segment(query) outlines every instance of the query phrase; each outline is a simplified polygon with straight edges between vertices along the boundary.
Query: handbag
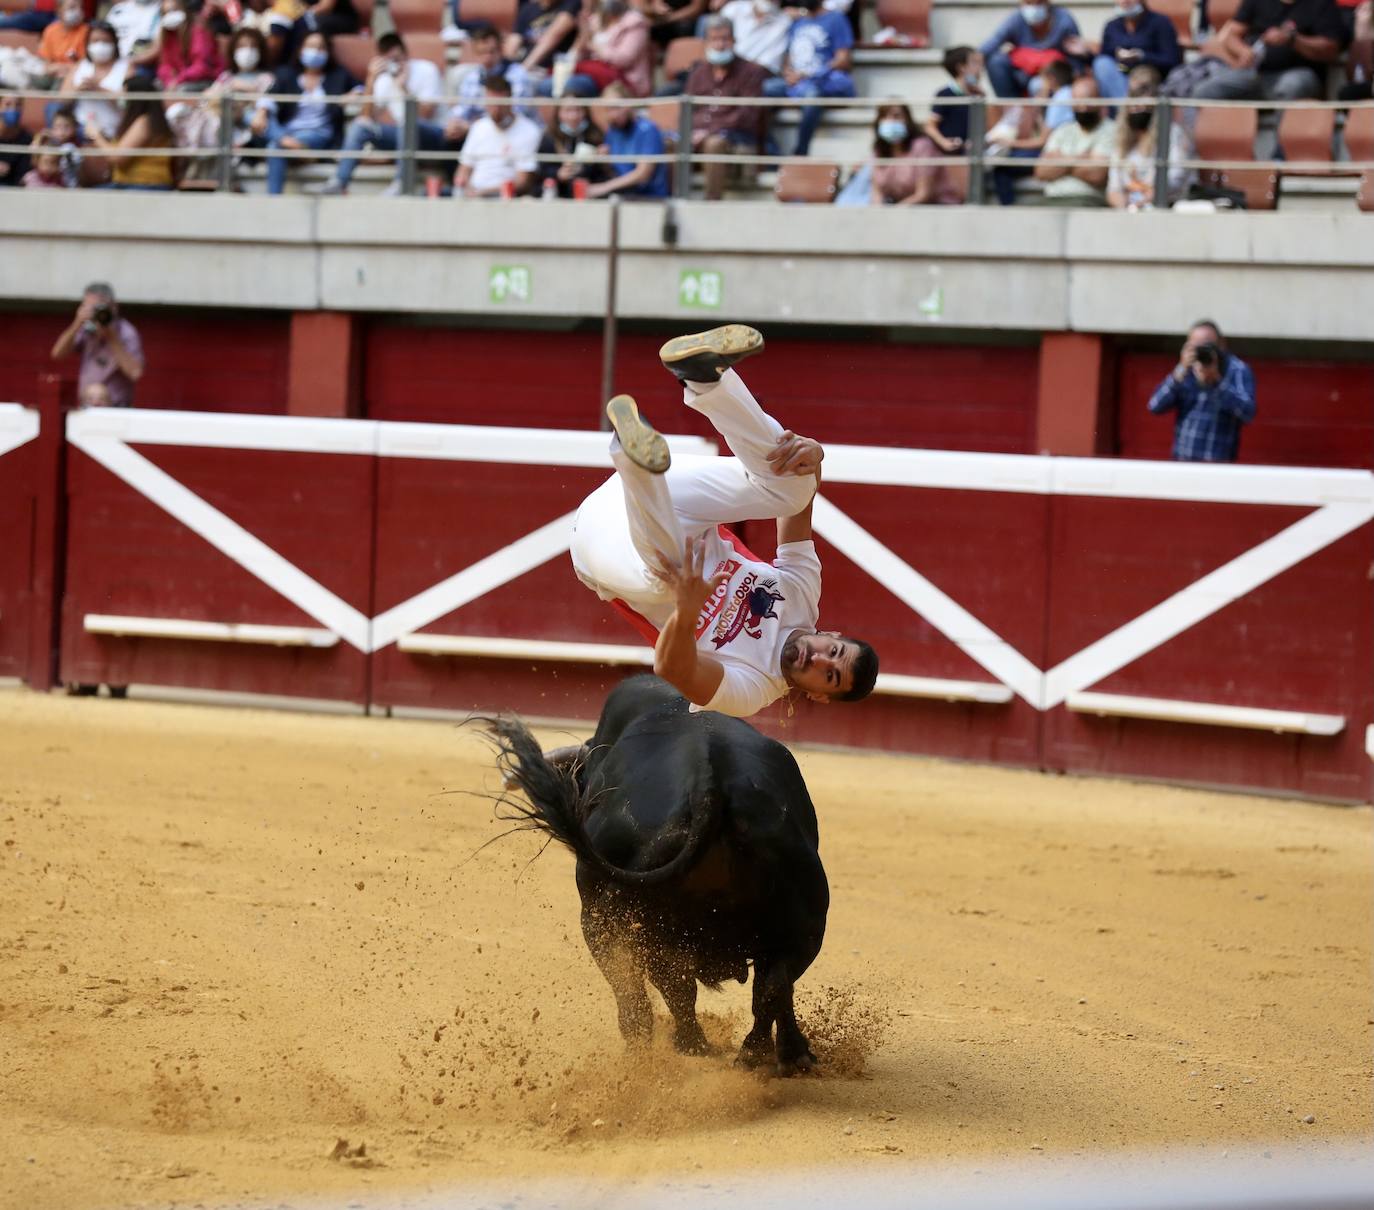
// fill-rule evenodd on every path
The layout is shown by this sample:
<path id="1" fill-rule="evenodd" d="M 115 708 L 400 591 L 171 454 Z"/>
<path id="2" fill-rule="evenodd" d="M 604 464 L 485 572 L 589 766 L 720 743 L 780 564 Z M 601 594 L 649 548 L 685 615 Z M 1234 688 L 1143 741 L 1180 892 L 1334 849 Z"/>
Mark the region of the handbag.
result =
<path id="1" fill-rule="evenodd" d="M 1013 67 L 1029 76 L 1036 76 L 1049 62 L 1065 60 L 1066 56 L 1059 50 L 1051 48 L 1015 47 L 1010 53 L 1008 57 Z"/>

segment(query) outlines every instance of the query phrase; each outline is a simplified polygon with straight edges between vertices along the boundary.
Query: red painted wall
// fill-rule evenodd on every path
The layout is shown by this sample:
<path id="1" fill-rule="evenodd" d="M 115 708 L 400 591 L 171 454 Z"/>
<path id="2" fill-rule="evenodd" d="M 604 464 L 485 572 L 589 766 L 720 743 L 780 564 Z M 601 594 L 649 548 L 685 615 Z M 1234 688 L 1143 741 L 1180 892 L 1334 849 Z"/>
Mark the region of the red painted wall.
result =
<path id="1" fill-rule="evenodd" d="M 83 453 L 69 448 L 69 520 L 65 598 L 63 602 L 61 677 L 67 683 L 140 683 L 366 702 L 367 657 L 343 641 L 329 649 L 283 648 L 249 644 L 104 636 L 86 633 L 82 622 L 88 612 L 126 616 L 318 627 L 313 619 Z M 176 447 L 146 447 L 138 451 L 365 615 L 371 614 L 372 459 L 365 457 Z"/>
<path id="2" fill-rule="evenodd" d="M 31 573 L 33 561 L 37 482 L 38 445 L 32 441 L 0 456 L 0 613 L 0 676 L 24 678 L 27 674 L 30 648 L 30 609 L 32 601 Z"/>
<path id="3" fill-rule="evenodd" d="M 1322 467 L 1374 468 L 1374 363 L 1312 361 L 1245 358 L 1255 372 L 1257 409 L 1256 421 L 1244 428 L 1239 461 L 1246 463 Z M 1174 427 L 1172 415 L 1152 416 L 1146 407 L 1150 396 L 1176 363 L 1176 358 L 1156 353 L 1122 352 L 1118 362 L 1117 393 L 1119 456 L 1135 459 L 1169 458 Z"/>
<path id="4" fill-rule="evenodd" d="M 128 316 L 138 330 L 144 346 L 146 370 L 136 389 L 136 405 L 147 408 L 267 414 L 285 413 L 290 329 L 288 315 L 208 314 L 189 310 L 172 313 L 133 308 Z M 71 319 L 71 311 L 51 313 L 4 312 L 5 356 L 0 359 L 0 401 L 33 404 L 37 374 L 59 370 L 75 379 L 80 361 L 75 356 L 56 364 L 49 359 L 50 348 Z"/>
<path id="5" fill-rule="evenodd" d="M 1037 351 L 1033 348 L 941 347 L 839 340 L 820 342 L 770 338 L 766 351 L 740 368 L 752 391 L 788 426 L 827 442 L 1017 453 L 1034 450 Z M 377 319 L 369 325 L 365 339 L 364 414 L 374 419 L 589 429 L 600 426 L 601 337 L 593 334 L 417 327 Z M 657 335 L 629 334 L 619 340 L 616 390 L 633 394 L 654 421 L 670 431 L 711 435 L 702 418 L 679 408 L 680 390 L 658 361 L 657 350 L 670 331 Z"/>

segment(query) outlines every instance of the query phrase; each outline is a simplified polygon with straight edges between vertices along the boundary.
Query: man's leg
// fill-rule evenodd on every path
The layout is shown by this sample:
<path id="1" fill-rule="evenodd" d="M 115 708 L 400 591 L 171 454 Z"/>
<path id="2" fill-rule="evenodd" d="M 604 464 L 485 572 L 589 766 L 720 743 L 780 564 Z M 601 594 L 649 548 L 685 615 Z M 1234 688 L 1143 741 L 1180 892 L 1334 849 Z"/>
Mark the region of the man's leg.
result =
<path id="1" fill-rule="evenodd" d="M 1230 100 L 1259 98 L 1261 94 L 1261 82 L 1259 74 L 1253 70 L 1229 68 L 1216 73 L 1194 90 L 1192 96 L 1198 99 Z"/>
<path id="2" fill-rule="evenodd" d="M 1108 98 L 1124 98 L 1128 91 L 1126 75 L 1113 57 L 1105 55 L 1098 55 L 1093 59 L 1092 72 L 1098 84 L 1100 96 Z"/>
<path id="3" fill-rule="evenodd" d="M 1294 67 L 1283 71 L 1260 74 L 1260 86 L 1263 97 L 1268 100 L 1317 99 L 1321 94 L 1321 82 L 1316 73 L 1309 67 Z"/>

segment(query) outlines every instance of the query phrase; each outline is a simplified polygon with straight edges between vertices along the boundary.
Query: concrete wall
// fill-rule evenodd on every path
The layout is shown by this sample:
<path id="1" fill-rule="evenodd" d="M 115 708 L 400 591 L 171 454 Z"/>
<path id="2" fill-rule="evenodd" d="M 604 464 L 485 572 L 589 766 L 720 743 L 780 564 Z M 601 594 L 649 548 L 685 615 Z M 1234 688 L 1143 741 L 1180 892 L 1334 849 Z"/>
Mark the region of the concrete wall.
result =
<path id="1" fill-rule="evenodd" d="M 664 205 L 627 205 L 621 211 L 620 311 L 627 317 L 709 320 L 715 316 L 830 324 L 1175 334 L 1195 314 L 1216 313 L 1234 336 L 1365 341 L 1374 338 L 1374 219 L 1361 214 L 1247 213 L 1200 216 L 987 208 L 884 210 L 698 202 L 676 204 L 677 244 L 663 243 Z M 0 298 L 69 300 L 92 278 L 110 279 L 129 302 L 306 310 L 565 316 L 597 315 L 604 307 L 609 208 L 602 205 L 462 202 L 394 199 L 13 193 L 0 200 Z M 687 269 L 712 269 L 724 277 L 719 309 L 688 308 L 679 298 L 680 273 Z M 527 265 L 533 283 L 528 301 L 492 303 L 488 291 L 494 265 Z"/>

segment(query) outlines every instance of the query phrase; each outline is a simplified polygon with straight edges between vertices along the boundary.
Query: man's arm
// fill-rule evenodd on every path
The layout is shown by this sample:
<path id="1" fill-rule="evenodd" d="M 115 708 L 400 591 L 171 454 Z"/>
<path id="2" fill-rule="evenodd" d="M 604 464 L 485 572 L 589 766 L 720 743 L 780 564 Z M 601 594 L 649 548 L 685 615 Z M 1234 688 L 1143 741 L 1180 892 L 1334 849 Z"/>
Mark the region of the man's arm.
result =
<path id="1" fill-rule="evenodd" d="M 675 565 L 665 554 L 656 574 L 673 590 L 676 608 L 661 630 L 655 647 L 654 673 L 675 687 L 694 704 L 705 707 L 714 697 L 724 676 L 724 670 L 719 662 L 701 653 L 696 646 L 695 625 L 703 605 L 720 582 L 728 578 L 724 573 L 709 582 L 703 578 L 706 543 L 704 537 L 686 541 L 682 565 Z"/>
<path id="2" fill-rule="evenodd" d="M 560 11 L 553 18 L 535 43 L 522 60 L 522 66 L 527 69 L 542 65 L 561 41 L 578 26 L 574 17 L 565 11 Z"/>
<path id="3" fill-rule="evenodd" d="M 53 360 L 61 360 L 75 351 L 77 339 L 84 323 L 91 319 L 94 309 L 84 300 L 79 306 L 71 323 L 59 336 L 53 346 L 50 355 Z"/>
<path id="4" fill-rule="evenodd" d="M 1063 158 L 1060 153 L 1047 148 L 1038 159 L 1034 172 L 1035 178 L 1046 182 L 1056 180 L 1071 174 L 1073 170 L 1059 162 Z"/>
<path id="5" fill-rule="evenodd" d="M 1100 164 L 1088 165 L 1082 165 L 1069 170 L 1070 174 L 1097 189 L 1104 188 L 1107 182 L 1109 167 L 1107 160 L 1100 160 Z"/>
<path id="6" fill-rule="evenodd" d="M 815 490 L 804 508 L 794 516 L 777 518 L 777 544 L 781 546 L 793 542 L 809 541 L 812 536 L 811 520 L 814 500 L 821 481 L 821 465 L 825 452 L 818 442 L 784 430 L 769 458 L 771 469 L 778 475 L 810 475 L 815 477 Z"/>
<path id="7" fill-rule="evenodd" d="M 113 323 L 104 329 L 104 337 L 120 371 L 132 381 L 136 382 L 141 378 L 144 371 L 144 362 L 140 345 L 136 336 L 130 345 L 126 345 L 117 325 Z"/>
<path id="8" fill-rule="evenodd" d="M 1253 376 L 1248 367 L 1233 359 L 1217 388 L 1217 402 L 1220 409 L 1229 412 L 1243 424 L 1253 420 L 1256 412 Z"/>

